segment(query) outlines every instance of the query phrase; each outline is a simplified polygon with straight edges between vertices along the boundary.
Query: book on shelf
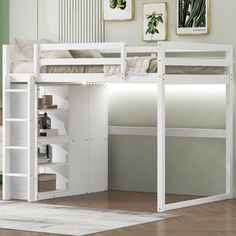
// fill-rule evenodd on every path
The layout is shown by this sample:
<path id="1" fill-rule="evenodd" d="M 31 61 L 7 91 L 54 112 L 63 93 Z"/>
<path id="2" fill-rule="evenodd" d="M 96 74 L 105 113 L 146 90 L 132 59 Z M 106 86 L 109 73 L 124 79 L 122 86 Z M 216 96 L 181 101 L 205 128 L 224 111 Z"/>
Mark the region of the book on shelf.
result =
<path id="1" fill-rule="evenodd" d="M 44 137 L 48 137 L 57 136 L 59 135 L 59 133 L 57 129 L 40 129 L 40 136 Z"/>
<path id="2" fill-rule="evenodd" d="M 58 106 L 54 104 L 53 103 L 53 95 L 44 95 L 40 98 L 38 98 L 38 109 L 57 109 Z"/>
<path id="3" fill-rule="evenodd" d="M 48 158 L 46 153 L 38 153 L 38 158 L 42 158 L 40 159 L 46 158 L 47 159 Z"/>
<path id="4" fill-rule="evenodd" d="M 50 163 L 49 159 L 42 158 L 38 158 L 38 164 L 46 164 Z"/>
<path id="5" fill-rule="evenodd" d="M 52 146 L 50 145 L 38 145 L 38 164 L 47 164 L 52 162 Z"/>
<path id="6" fill-rule="evenodd" d="M 56 105 L 42 105 L 44 106 L 40 106 L 39 109 L 40 110 L 54 109 L 57 109 L 59 107 Z"/>

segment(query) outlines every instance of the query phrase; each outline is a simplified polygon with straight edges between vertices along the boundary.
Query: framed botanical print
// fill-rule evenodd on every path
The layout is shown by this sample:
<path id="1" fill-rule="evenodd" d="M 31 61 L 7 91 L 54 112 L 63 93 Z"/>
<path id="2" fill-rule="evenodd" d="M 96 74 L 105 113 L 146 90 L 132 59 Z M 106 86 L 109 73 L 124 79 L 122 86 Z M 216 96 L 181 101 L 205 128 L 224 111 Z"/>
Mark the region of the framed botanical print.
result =
<path id="1" fill-rule="evenodd" d="M 104 20 L 112 20 L 117 21 L 128 20 L 132 20 L 134 16 L 134 0 L 104 0 L 103 3 L 104 4 L 103 8 Z"/>
<path id="2" fill-rule="evenodd" d="M 143 40 L 146 41 L 159 41 L 166 40 L 167 38 L 167 3 L 144 3 L 143 6 Z"/>
<path id="3" fill-rule="evenodd" d="M 211 0 L 177 0 L 177 34 L 182 35 L 194 35 L 205 34 L 209 33 L 209 1 Z"/>

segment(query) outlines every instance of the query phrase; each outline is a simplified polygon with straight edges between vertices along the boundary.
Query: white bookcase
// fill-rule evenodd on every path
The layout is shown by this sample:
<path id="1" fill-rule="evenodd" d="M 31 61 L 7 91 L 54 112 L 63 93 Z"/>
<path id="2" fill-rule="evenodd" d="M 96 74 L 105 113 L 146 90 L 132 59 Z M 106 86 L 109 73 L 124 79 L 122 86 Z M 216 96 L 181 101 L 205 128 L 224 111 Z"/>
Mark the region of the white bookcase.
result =
<path id="1" fill-rule="evenodd" d="M 107 88 L 103 85 L 92 86 L 64 85 L 52 85 L 36 84 L 34 89 L 27 84 L 21 85 L 12 85 L 6 92 L 10 97 L 10 109 L 6 119 L 6 127 L 9 131 L 10 140 L 6 139 L 6 157 L 7 163 L 5 171 L 5 179 L 8 184 L 8 188 L 4 192 L 4 199 L 19 199 L 33 201 L 93 192 L 103 191 L 108 189 L 108 105 Z M 52 128 L 58 129 L 59 135 L 50 137 L 40 137 L 38 134 L 38 115 L 46 112 L 51 119 Z M 52 173 L 56 174 L 56 191 L 38 192 L 38 173 Z M 38 164 L 38 145 L 52 145 L 52 162 L 45 164 Z M 43 95 L 53 95 L 53 103 L 58 105 L 58 109 L 50 109 L 38 110 L 37 98 Z M 35 96 L 35 104 L 30 105 L 30 97 Z"/>
<path id="2" fill-rule="evenodd" d="M 37 94 L 39 98 L 43 95 L 53 95 L 53 104 L 57 105 L 59 109 L 38 109 L 37 113 L 42 114 L 47 113 L 51 120 L 52 128 L 58 130 L 58 136 L 43 137 L 37 136 L 37 145 L 50 145 L 52 149 L 52 158 L 50 163 L 44 164 L 38 164 L 38 161 L 36 161 L 36 186 L 38 182 L 38 173 L 51 173 L 56 174 L 56 190 L 47 192 L 38 192 L 38 188 L 36 189 L 37 195 L 37 200 L 47 199 L 49 198 L 56 197 L 65 196 L 69 195 L 69 138 L 69 102 L 70 90 L 69 86 L 38 86 L 38 92 Z"/>

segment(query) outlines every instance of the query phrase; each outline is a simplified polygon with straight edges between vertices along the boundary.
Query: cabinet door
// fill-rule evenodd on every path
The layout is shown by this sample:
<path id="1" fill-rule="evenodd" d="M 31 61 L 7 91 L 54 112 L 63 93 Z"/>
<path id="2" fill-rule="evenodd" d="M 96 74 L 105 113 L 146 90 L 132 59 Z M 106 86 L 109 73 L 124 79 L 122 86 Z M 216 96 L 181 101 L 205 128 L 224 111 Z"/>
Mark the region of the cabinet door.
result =
<path id="1" fill-rule="evenodd" d="M 70 92 L 70 111 L 69 134 L 70 138 L 69 145 L 69 188 L 72 194 L 83 194 L 89 192 L 89 154 L 88 156 L 89 140 L 88 126 L 89 116 L 88 107 L 89 95 L 87 86 L 72 86 Z"/>
<path id="2" fill-rule="evenodd" d="M 89 182 L 90 192 L 94 192 L 103 191 L 108 189 L 108 104 L 107 87 L 100 85 L 96 86 L 91 86 L 89 92 L 89 135 L 90 139 L 89 146 L 89 177 L 90 183 Z"/>

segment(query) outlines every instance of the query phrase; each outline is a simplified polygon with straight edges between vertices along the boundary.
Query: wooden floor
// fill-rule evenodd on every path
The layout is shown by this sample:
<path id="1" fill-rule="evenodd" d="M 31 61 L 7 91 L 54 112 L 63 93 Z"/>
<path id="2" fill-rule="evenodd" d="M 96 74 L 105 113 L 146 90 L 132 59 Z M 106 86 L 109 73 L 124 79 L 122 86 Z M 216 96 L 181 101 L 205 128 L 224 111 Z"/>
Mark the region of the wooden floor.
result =
<path id="1" fill-rule="evenodd" d="M 193 207 L 172 211 L 168 213 L 178 214 L 179 217 L 167 220 L 130 227 L 101 233 L 95 235 L 102 236 L 157 236 L 155 235 L 165 236 L 236 236 L 236 200 L 221 201 L 223 202 L 214 203 Z M 86 195 L 41 201 L 41 203 L 52 204 L 58 204 L 74 206 L 97 208 L 122 209 L 128 210 L 145 211 L 153 212 L 156 208 L 156 198 L 155 194 L 140 193 L 120 192 L 113 191 L 115 192 L 89 194 L 91 195 Z M 0 230 L 0 236 L 45 236 L 50 234 L 35 233 L 11 230 Z M 187 197 L 170 195 L 172 196 L 167 196 L 168 201 L 171 202 L 178 200 L 190 199 Z M 0 189 L 0 197 L 1 195 L 1 187 Z"/>

